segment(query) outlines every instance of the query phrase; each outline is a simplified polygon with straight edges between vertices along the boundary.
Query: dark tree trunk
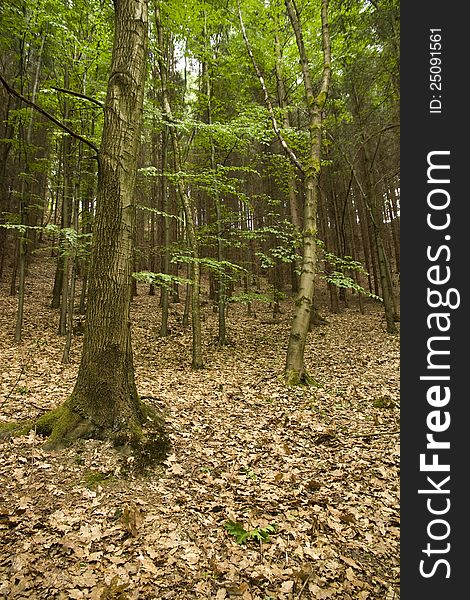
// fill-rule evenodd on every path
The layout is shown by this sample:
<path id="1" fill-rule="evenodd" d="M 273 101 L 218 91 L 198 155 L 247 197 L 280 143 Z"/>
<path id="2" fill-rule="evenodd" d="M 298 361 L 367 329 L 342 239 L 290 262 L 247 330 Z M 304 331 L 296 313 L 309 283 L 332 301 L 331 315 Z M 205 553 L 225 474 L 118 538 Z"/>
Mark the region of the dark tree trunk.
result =
<path id="1" fill-rule="evenodd" d="M 51 446 L 62 445 L 78 438 L 111 438 L 120 443 L 138 441 L 142 436 L 142 426 L 149 411 L 140 401 L 135 384 L 131 338 L 130 310 L 131 296 L 131 272 L 133 261 L 134 198 L 138 150 L 141 127 L 147 44 L 147 0 L 115 0 L 115 33 L 112 59 L 105 110 L 105 117 L 100 152 L 96 218 L 94 224 L 85 332 L 81 361 L 75 387 L 70 397 L 62 406 L 38 420 L 38 430 L 47 432 L 49 428 Z"/>

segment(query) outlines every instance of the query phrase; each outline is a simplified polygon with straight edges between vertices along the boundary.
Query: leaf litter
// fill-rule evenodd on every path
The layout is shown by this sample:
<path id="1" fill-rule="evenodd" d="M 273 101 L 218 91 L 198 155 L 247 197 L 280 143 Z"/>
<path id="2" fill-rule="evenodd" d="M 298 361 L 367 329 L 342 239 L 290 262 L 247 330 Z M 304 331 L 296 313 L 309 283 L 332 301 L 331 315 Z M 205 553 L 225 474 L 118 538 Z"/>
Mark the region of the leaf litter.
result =
<path id="1" fill-rule="evenodd" d="M 107 443 L 89 440 L 56 453 L 43 450 L 43 439 L 35 433 L 0 441 L 0 598 L 120 600 L 185 599 L 296 600 L 301 599 L 390 600 L 399 598 L 399 337 L 386 334 L 381 307 L 367 302 L 365 315 L 350 307 L 309 334 L 305 362 L 317 385 L 306 388 L 287 388 L 280 382 L 290 323 L 289 303 L 279 321 L 269 320 L 269 306 L 259 306 L 256 317 L 248 316 L 243 305 L 231 306 L 228 318 L 230 345 L 219 349 L 214 342 L 217 332 L 216 316 L 208 304 L 204 307 L 204 370 L 190 370 L 191 333 L 181 327 L 182 304 L 171 305 L 169 338 L 160 338 L 158 296 L 152 297 L 141 283 L 133 305 L 133 342 L 138 393 L 164 413 L 173 449 L 164 464 L 143 477 L 135 472 L 130 458 L 125 460 Z M 12 342 L 16 301 L 1 287 L 0 373 L 1 377 L 0 421 L 33 419 L 63 401 L 72 390 L 80 358 L 81 336 L 73 339 L 70 364 L 61 364 L 64 340 L 57 335 L 58 312 L 47 308 L 51 265 L 45 261 L 31 266 L 32 276 L 28 284 L 23 343 Z M 243 542 L 230 533 L 229 522 Z"/>

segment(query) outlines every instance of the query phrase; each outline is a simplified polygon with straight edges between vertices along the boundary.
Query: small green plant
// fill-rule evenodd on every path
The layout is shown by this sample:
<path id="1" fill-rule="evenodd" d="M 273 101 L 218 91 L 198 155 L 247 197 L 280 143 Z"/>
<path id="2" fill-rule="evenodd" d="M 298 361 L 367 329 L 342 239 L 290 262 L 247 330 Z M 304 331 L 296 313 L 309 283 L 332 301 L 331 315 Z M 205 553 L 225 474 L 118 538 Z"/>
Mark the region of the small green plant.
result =
<path id="1" fill-rule="evenodd" d="M 274 524 L 271 524 L 264 528 L 257 527 L 251 530 L 246 530 L 241 523 L 230 520 L 223 525 L 229 535 L 233 536 L 238 544 L 244 544 L 250 540 L 254 540 L 260 543 L 268 543 L 270 540 L 270 535 L 276 533 L 278 527 Z"/>
<path id="2" fill-rule="evenodd" d="M 112 475 L 109 473 L 103 473 L 99 471 L 95 470 L 87 470 L 82 478 L 82 482 L 88 489 L 92 490 L 99 485 L 107 481 L 109 482 L 112 478 Z"/>
<path id="3" fill-rule="evenodd" d="M 376 408 L 384 408 L 388 409 L 393 408 L 397 405 L 396 404 L 390 396 L 386 395 L 375 399 L 373 402 L 373 406 Z"/>
<path id="4" fill-rule="evenodd" d="M 251 468 L 247 467 L 242 467 L 240 471 L 243 474 L 247 477 L 253 480 L 256 480 L 257 478 L 257 474 Z"/>

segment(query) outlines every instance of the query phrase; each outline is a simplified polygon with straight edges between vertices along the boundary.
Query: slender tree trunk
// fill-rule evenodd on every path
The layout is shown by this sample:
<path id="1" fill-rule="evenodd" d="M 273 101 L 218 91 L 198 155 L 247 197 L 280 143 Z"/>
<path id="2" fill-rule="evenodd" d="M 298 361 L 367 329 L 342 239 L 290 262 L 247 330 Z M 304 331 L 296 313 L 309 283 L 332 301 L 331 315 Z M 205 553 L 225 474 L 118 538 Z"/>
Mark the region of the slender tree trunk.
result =
<path id="1" fill-rule="evenodd" d="M 65 337 L 67 328 L 67 313 L 70 269 L 70 247 L 67 246 L 66 236 L 62 234 L 59 250 L 61 261 L 60 265 L 61 271 L 60 277 L 61 287 L 58 299 L 62 299 L 60 303 L 60 312 L 58 334 Z M 72 171 L 70 163 L 71 159 L 71 146 L 69 137 L 63 137 L 63 187 L 62 192 L 63 196 L 62 201 L 62 228 L 70 228 L 72 224 L 72 206 L 73 200 L 71 192 L 72 184 Z"/>
<path id="2" fill-rule="evenodd" d="M 19 240 L 18 263 L 19 276 L 18 295 L 18 303 L 15 330 L 15 341 L 21 342 L 24 311 L 25 281 L 26 253 L 26 247 L 27 239 L 26 234 L 20 234 Z"/>
<path id="3" fill-rule="evenodd" d="M 85 181 L 85 185 L 82 186 L 84 198 L 82 200 L 82 215 L 81 219 L 82 223 L 82 233 L 87 234 L 91 233 L 92 229 L 91 223 L 93 210 L 93 200 L 95 188 L 95 178 L 93 178 L 87 173 Z M 88 287 L 88 274 L 89 270 L 88 261 L 84 260 L 80 262 L 80 271 L 82 274 L 82 281 L 79 304 L 79 314 L 84 315 L 86 311 L 86 302 Z"/>
<path id="4" fill-rule="evenodd" d="M 164 214 L 162 218 L 163 224 L 163 243 L 162 268 L 162 273 L 170 274 L 170 259 L 169 255 L 170 239 L 170 233 L 169 200 L 165 174 L 167 154 L 167 145 L 168 135 L 165 127 L 162 136 L 161 169 L 161 188 L 162 210 Z M 168 333 L 169 299 L 170 291 L 169 287 L 164 285 L 161 289 L 161 303 L 162 317 L 160 331 L 160 337 L 166 337 Z"/>
<path id="5" fill-rule="evenodd" d="M 62 362 L 67 365 L 70 361 L 70 352 L 73 334 L 73 316 L 75 295 L 76 273 L 76 258 L 73 257 L 70 281 L 68 288 L 68 292 L 66 304 L 67 304 L 66 323 L 66 341 L 62 358 Z"/>
<path id="6" fill-rule="evenodd" d="M 192 286 L 191 297 L 192 335 L 193 342 L 192 347 L 192 369 L 203 368 L 200 308 L 200 286 L 201 274 L 199 256 L 199 246 L 194 219 L 192 203 L 185 189 L 183 181 L 179 178 L 177 184 L 178 193 L 183 207 L 186 223 L 186 229 L 189 246 L 192 252 L 191 273 Z M 166 71 L 160 54 L 159 60 L 160 74 L 162 86 L 163 111 L 168 121 L 173 123 L 173 116 L 166 83 Z M 171 140 L 175 163 L 176 172 L 181 172 L 181 151 L 179 141 L 174 126 L 169 128 L 169 133 Z M 163 31 L 158 4 L 155 8 L 155 16 L 159 48 L 163 49 Z"/>
<path id="7" fill-rule="evenodd" d="M 66 306 L 65 320 L 65 330 L 66 340 L 62 360 L 64 364 L 70 363 L 70 352 L 73 335 L 73 323 L 75 299 L 75 294 L 77 273 L 78 261 L 75 249 L 74 248 L 67 260 L 70 266 L 66 269 L 71 271 L 70 280 L 65 288 L 68 293 L 63 295 L 63 302 Z M 78 188 L 78 182 L 81 178 L 80 167 L 78 173 L 78 179 L 74 187 L 74 191 L 72 199 L 72 211 L 73 215 L 72 226 L 77 233 L 79 226 L 79 198 L 80 194 Z M 81 148 L 80 155 L 81 157 Z"/>
<path id="8" fill-rule="evenodd" d="M 391 223 L 393 240 L 395 259 L 395 268 L 397 273 L 400 273 L 400 222 L 398 214 L 397 199 L 397 195 L 393 180 L 389 185 L 388 192 L 390 200 L 391 212 Z"/>
<path id="9" fill-rule="evenodd" d="M 59 320 L 59 335 L 65 335 L 66 329 L 66 325 L 65 321 L 66 317 L 67 292 L 69 268 L 68 261 L 68 251 L 66 237 L 62 231 L 59 235 L 59 244 L 51 308 L 61 308 Z M 67 136 L 62 137 L 62 192 L 61 215 L 61 229 L 70 228 L 71 224 L 71 199 L 69 191 L 71 187 L 72 169 L 71 170 L 72 148 L 72 144 L 71 139 Z M 63 117 L 65 123 L 69 126 L 69 103 L 66 99 Z M 65 88 L 69 88 L 69 82 L 68 71 L 66 70 L 64 78 L 64 84 Z"/>
<path id="10" fill-rule="evenodd" d="M 26 277 L 26 264 L 28 248 L 28 244 L 30 240 L 28 230 L 19 233 L 18 258 L 19 279 L 18 292 L 18 304 L 15 331 L 15 341 L 19 342 L 21 340 L 24 311 L 24 304 Z M 30 225 L 28 210 L 30 187 L 30 183 L 27 184 L 23 177 L 21 185 L 21 194 L 20 207 L 21 223 Z M 29 155 L 30 151 L 29 147 L 32 139 L 32 129 L 34 117 L 34 112 L 31 107 L 26 135 L 24 140 L 25 146 L 25 165 L 24 169 L 27 174 L 30 170 L 30 159 Z M 42 56 L 44 45 L 44 37 L 41 43 L 35 74 L 32 93 L 32 102 L 36 101 L 35 100 L 39 83 L 40 68 L 42 61 Z"/>
<path id="11" fill-rule="evenodd" d="M 316 265 L 317 210 L 319 197 L 319 181 L 321 169 L 321 146 L 323 111 L 329 88 L 331 65 L 330 41 L 328 27 L 328 0 L 321 1 L 323 56 L 323 72 L 320 93 L 315 97 L 310 73 L 308 59 L 303 40 L 301 25 L 298 12 L 293 0 L 285 0 L 288 15 L 295 35 L 301 63 L 304 86 L 309 118 L 310 149 L 308 162 L 305 167 L 305 197 L 303 227 L 303 254 L 299 290 L 295 303 L 295 310 L 288 343 L 285 367 L 285 379 L 290 386 L 311 381 L 304 364 L 304 354 L 307 336 L 310 326 L 310 315 L 313 303 Z"/>
<path id="12" fill-rule="evenodd" d="M 18 280 L 18 302 L 15 329 L 15 341 L 20 343 L 22 336 L 22 330 L 24 314 L 25 284 L 26 286 L 26 261 L 27 245 L 29 242 L 28 230 L 18 232 L 18 252 L 17 256 Z M 22 224 L 27 224 L 28 220 L 26 208 L 27 184 L 23 178 L 21 185 L 20 214 L 20 220 Z M 26 164 L 25 171 L 29 171 L 28 159 L 26 157 Z M 16 273 L 14 280 L 16 284 Z"/>
<path id="13" fill-rule="evenodd" d="M 14 261 L 12 266 L 12 270 L 10 284 L 10 296 L 15 296 L 17 292 L 17 283 L 16 283 L 18 271 L 20 247 L 20 238 L 19 234 L 16 234 L 16 239 L 14 245 Z"/>
<path id="14" fill-rule="evenodd" d="M 276 69 L 276 75 L 278 98 L 279 107 L 284 110 L 284 128 L 289 129 L 291 125 L 290 120 L 289 113 L 286 109 L 287 102 L 282 65 L 282 56 L 280 40 L 277 31 L 275 37 Z M 299 238 L 302 228 L 302 221 L 299 209 L 297 194 L 297 189 L 295 172 L 291 165 L 288 177 L 288 186 L 289 210 L 292 224 L 294 225 L 294 229 Z M 300 257 L 302 250 L 300 246 L 295 247 L 296 257 L 291 266 L 291 271 L 292 293 L 298 293 L 299 289 L 299 278 L 298 273 L 301 269 Z"/>
<path id="15" fill-rule="evenodd" d="M 182 319 L 182 324 L 183 328 L 187 328 L 189 324 L 189 316 L 191 311 L 190 309 L 192 302 L 192 287 L 190 284 L 186 284 L 185 289 L 185 301 Z M 188 264 L 187 271 L 187 278 L 189 279 L 191 275 L 191 269 Z"/>
<path id="16" fill-rule="evenodd" d="M 218 345 L 222 346 L 227 343 L 226 336 L 226 278 L 224 273 L 220 273 L 217 277 L 217 301 L 218 323 Z M 222 222 L 221 201 L 219 192 L 215 188 L 214 200 L 216 214 L 217 234 L 217 259 L 220 263 L 224 258 L 224 245 L 222 235 Z M 212 126 L 212 95 L 210 71 L 209 65 L 206 60 L 203 65 L 203 72 L 205 80 L 205 91 L 207 99 L 207 125 Z M 217 176 L 217 170 L 215 148 L 214 142 L 212 136 L 210 138 L 210 167 L 216 178 Z M 204 19 L 204 39 L 208 40 L 206 21 Z M 206 46 L 205 52 L 209 53 L 209 47 Z"/>
<path id="17" fill-rule="evenodd" d="M 11 96 L 5 92 L 2 86 L 0 90 L 0 153 L 0 224 L 5 223 L 5 218 L 4 214 L 8 211 L 9 199 L 9 179 L 11 175 L 8 168 L 9 164 L 9 158 L 13 144 L 14 131 L 12 121 L 9 117 L 12 108 Z M 7 254 L 8 246 L 7 241 L 9 237 L 7 234 L 8 230 L 0 226 L 0 281 L 3 276 L 5 259 Z"/>
<path id="18" fill-rule="evenodd" d="M 238 14 L 242 32 L 246 47 L 264 94 L 265 103 L 271 119 L 273 129 L 283 149 L 293 164 L 304 176 L 305 197 L 303 216 L 303 254 L 299 290 L 295 303 L 295 312 L 289 338 L 284 375 L 287 385 L 307 383 L 311 380 L 304 367 L 304 355 L 306 340 L 310 325 L 310 316 L 313 300 L 316 263 L 316 217 L 319 194 L 319 180 L 321 168 L 321 145 L 323 114 L 329 88 L 331 68 L 331 58 L 330 39 L 328 27 L 328 0 L 321 0 L 322 39 L 323 53 L 323 69 L 319 94 L 314 93 L 308 57 L 306 52 L 298 10 L 293 0 L 284 0 L 295 36 L 299 54 L 309 122 L 309 134 L 310 140 L 309 155 L 305 166 L 300 162 L 290 146 L 286 142 L 279 127 L 264 79 L 256 61 L 245 30 L 240 5 L 238 5 Z"/>
<path id="19" fill-rule="evenodd" d="M 372 226 L 378 261 L 378 269 L 380 280 L 385 316 L 387 331 L 389 333 L 396 333 L 397 329 L 395 325 L 395 321 L 397 316 L 394 300 L 388 261 L 383 239 L 383 226 L 382 199 L 377 198 L 377 192 L 373 176 L 372 162 L 367 151 L 367 147 L 364 143 L 363 149 L 364 165 L 367 189 L 365 193 L 364 199 L 369 212 L 370 219 Z"/>

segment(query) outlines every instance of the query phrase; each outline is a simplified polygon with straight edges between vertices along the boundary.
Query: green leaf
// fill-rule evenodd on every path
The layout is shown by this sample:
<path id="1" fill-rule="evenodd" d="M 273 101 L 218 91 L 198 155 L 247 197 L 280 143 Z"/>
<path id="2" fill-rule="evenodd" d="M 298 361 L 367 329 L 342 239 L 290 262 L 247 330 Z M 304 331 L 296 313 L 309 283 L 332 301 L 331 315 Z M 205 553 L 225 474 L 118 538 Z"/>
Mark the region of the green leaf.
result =
<path id="1" fill-rule="evenodd" d="M 238 522 L 233 521 L 229 520 L 224 524 L 224 528 L 226 529 L 229 534 L 233 536 L 238 544 L 242 544 L 245 543 L 249 535 L 249 533 L 244 529 L 243 525 Z"/>
<path id="2" fill-rule="evenodd" d="M 182 222 L 184 221 L 180 216 L 172 214 L 159 210 L 155 208 L 142 205 L 136 205 L 136 208 L 150 212 L 160 215 L 167 218 L 172 218 Z"/>
<path id="3" fill-rule="evenodd" d="M 275 524 L 271 524 L 263 528 L 257 527 L 251 530 L 247 531 L 241 523 L 230 520 L 223 525 L 229 534 L 233 536 L 238 544 L 243 544 L 250 540 L 254 540 L 260 543 L 268 543 L 270 540 L 270 534 L 273 534 L 277 532 L 277 527 Z"/>
<path id="4" fill-rule="evenodd" d="M 152 284 L 171 289 L 173 284 L 175 283 L 183 285 L 192 285 L 193 281 L 189 279 L 177 276 L 164 273 L 158 273 L 147 271 L 141 271 L 132 273 L 132 277 L 138 281 L 142 283 Z"/>

